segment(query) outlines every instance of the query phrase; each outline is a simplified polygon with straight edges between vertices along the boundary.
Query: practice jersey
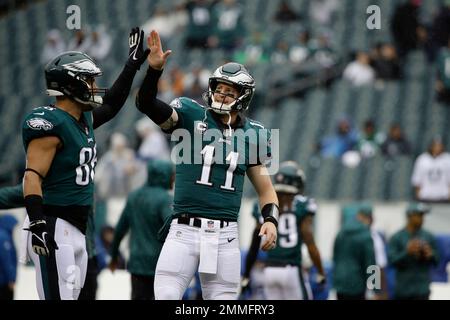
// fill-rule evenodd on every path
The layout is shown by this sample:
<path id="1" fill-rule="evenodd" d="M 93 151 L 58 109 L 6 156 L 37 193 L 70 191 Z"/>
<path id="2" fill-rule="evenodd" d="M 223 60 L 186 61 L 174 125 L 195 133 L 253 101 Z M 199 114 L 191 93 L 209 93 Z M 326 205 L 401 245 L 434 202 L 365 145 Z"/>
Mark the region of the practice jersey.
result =
<path id="1" fill-rule="evenodd" d="M 68 113 L 58 108 L 51 106 L 34 108 L 25 118 L 22 125 L 22 132 L 23 144 L 26 152 L 31 140 L 47 136 L 57 136 L 60 140 L 63 146 L 57 150 L 49 170 L 42 183 L 43 201 L 44 205 L 63 206 L 91 206 L 93 202 L 93 188 L 94 170 L 97 159 L 91 112 L 83 113 L 79 122 Z"/>
<path id="2" fill-rule="evenodd" d="M 212 219 L 237 220 L 240 208 L 245 174 L 249 167 L 263 163 L 270 158 L 270 136 L 261 124 L 246 118 L 240 118 L 238 125 L 232 131 L 231 137 L 227 126 L 216 120 L 211 111 L 205 111 L 205 108 L 193 100 L 186 98 L 177 98 L 171 104 L 178 114 L 179 119 L 177 125 L 172 132 L 172 139 L 182 136 L 182 141 L 174 148 L 177 156 L 174 205 L 174 216 L 185 213 Z"/>
<path id="3" fill-rule="evenodd" d="M 285 265 L 289 264 L 294 265 L 300 265 L 302 259 L 301 252 L 301 248 L 303 241 L 301 237 L 300 227 L 303 219 L 309 215 L 315 215 L 317 208 L 315 200 L 304 196 L 298 195 L 294 199 L 291 208 L 281 208 L 278 223 L 278 234 L 276 247 L 274 249 L 267 252 L 267 264 L 271 263 L 277 265 Z M 260 212 L 259 206 L 256 202 L 253 209 L 253 216 L 261 225 L 263 222 L 263 218 Z"/>

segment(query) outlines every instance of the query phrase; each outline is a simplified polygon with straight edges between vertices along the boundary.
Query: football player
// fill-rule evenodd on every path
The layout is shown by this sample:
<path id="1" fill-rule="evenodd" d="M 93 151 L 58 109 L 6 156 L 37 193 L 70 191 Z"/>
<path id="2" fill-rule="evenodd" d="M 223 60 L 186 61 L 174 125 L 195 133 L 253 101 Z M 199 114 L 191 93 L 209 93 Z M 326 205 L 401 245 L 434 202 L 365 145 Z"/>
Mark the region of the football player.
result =
<path id="1" fill-rule="evenodd" d="M 274 186 L 278 196 L 280 207 L 277 247 L 267 253 L 265 272 L 265 286 L 264 290 L 266 298 L 270 300 L 311 300 L 312 296 L 307 274 L 302 269 L 302 258 L 301 247 L 304 242 L 312 261 L 318 271 L 317 282 L 323 285 L 326 279 L 319 251 L 314 241 L 313 228 L 313 219 L 317 207 L 314 200 L 303 195 L 305 176 L 303 172 L 294 161 L 288 161 L 280 164 L 280 168 L 275 177 Z M 254 207 L 253 214 L 257 222 L 248 254 L 246 260 L 246 266 L 242 283 L 243 291 L 249 288 L 249 278 L 251 269 L 256 259 L 260 243 L 259 231 L 261 227 L 261 217 L 257 202 Z"/>
<path id="2" fill-rule="evenodd" d="M 37 286 L 40 299 L 77 299 L 86 277 L 87 258 L 85 236 L 88 214 L 93 204 L 93 188 L 94 168 L 97 160 L 95 139 L 93 130 L 110 120 L 117 114 L 125 102 L 130 90 L 134 76 L 149 53 L 143 50 L 143 32 L 134 27 L 129 36 L 129 56 L 125 66 L 118 78 L 109 90 L 96 88 L 95 78 L 101 75 L 102 71 L 88 55 L 80 52 L 66 52 L 57 56 L 45 66 L 45 75 L 48 95 L 56 97 L 56 104 L 33 109 L 25 118 L 22 125 L 22 135 L 26 156 L 26 167 L 23 181 L 25 206 L 27 211 L 27 217 L 23 226 L 30 231 L 28 239 L 28 252 L 35 265 Z"/>
<path id="3" fill-rule="evenodd" d="M 262 125 L 245 117 L 243 113 L 249 106 L 255 90 L 255 81 L 244 66 L 237 63 L 228 63 L 218 68 L 209 79 L 209 88 L 205 95 L 206 106 L 187 98 L 176 98 L 170 105 L 157 99 L 157 83 L 171 50 L 163 52 L 159 35 L 153 30 L 147 40 L 151 52 L 148 57 L 149 67 L 138 94 L 137 107 L 165 131 L 173 134 L 184 133 L 183 142 L 189 141 L 191 147 L 182 151 L 183 157 L 190 154 L 194 161 L 188 163 L 179 161 L 182 155 L 176 155 L 176 178 L 174 200 L 174 214 L 170 224 L 170 228 L 157 263 L 155 279 L 155 299 L 181 299 L 194 274 L 199 270 L 203 299 L 237 299 L 240 280 L 240 254 L 237 223 L 241 202 L 244 178 L 247 173 L 258 194 L 264 222 L 259 233 L 267 238 L 262 246 L 265 251 L 273 248 L 276 240 L 276 230 L 278 211 L 278 201 L 266 168 L 264 164 L 270 157 L 270 148 L 267 138 L 263 141 L 242 138 L 237 132 L 252 133 L 256 136 L 265 129 Z M 260 142 L 264 146 L 265 154 L 258 155 L 249 151 Z M 212 142 L 205 138 L 210 132 L 219 132 L 219 137 Z M 196 150 L 195 143 L 200 138 L 201 147 Z M 232 145 L 230 152 L 218 152 Z M 234 139 L 239 143 L 233 143 Z M 257 159 L 250 161 L 252 157 Z"/>
<path id="4" fill-rule="evenodd" d="M 86 230 L 86 248 L 88 256 L 88 264 L 85 284 L 80 293 L 79 300 L 95 300 L 97 288 L 97 279 L 98 271 L 97 254 L 95 246 L 94 231 L 94 218 L 93 207 L 89 212 Z M 25 202 L 23 194 L 23 184 L 19 184 L 12 187 L 6 187 L 0 188 L 0 210 L 25 207 Z M 19 257 L 19 261 L 23 263 L 27 263 L 26 258 L 23 261 L 23 257 Z M 21 244 L 26 246 L 28 244 Z M 23 232 L 28 232 L 24 230 Z"/>
<path id="5" fill-rule="evenodd" d="M 172 189 L 174 181 L 174 171 L 173 164 L 168 161 L 152 159 L 147 162 L 147 183 L 143 186 L 132 192 L 128 195 L 125 207 L 115 228 L 114 235 L 110 251 L 111 255 L 111 260 L 109 264 L 110 271 L 114 272 L 118 265 L 119 247 L 122 240 L 127 233 L 130 232 L 129 246 L 130 252 L 129 262 L 127 268 L 131 275 L 131 300 L 154 300 L 154 284 L 155 270 L 158 257 L 162 247 L 162 241 L 158 237 L 158 232 L 166 220 L 171 217 L 173 200 L 169 192 Z"/>

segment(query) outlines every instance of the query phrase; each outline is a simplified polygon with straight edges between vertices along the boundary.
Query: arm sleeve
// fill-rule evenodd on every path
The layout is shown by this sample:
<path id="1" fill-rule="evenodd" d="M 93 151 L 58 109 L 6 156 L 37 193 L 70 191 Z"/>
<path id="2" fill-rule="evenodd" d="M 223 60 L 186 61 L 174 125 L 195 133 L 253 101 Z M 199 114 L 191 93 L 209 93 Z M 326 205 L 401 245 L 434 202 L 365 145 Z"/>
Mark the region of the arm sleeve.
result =
<path id="1" fill-rule="evenodd" d="M 138 110 L 145 114 L 152 120 L 159 125 L 163 123 L 168 120 L 171 116 L 173 111 L 172 107 L 166 103 L 156 98 L 157 92 L 157 87 L 158 81 L 163 71 L 152 69 L 154 68 L 149 67 L 147 71 L 146 75 L 138 92 L 136 99 L 136 106 Z"/>
<path id="2" fill-rule="evenodd" d="M 136 71 L 135 69 L 126 65 L 112 86 L 107 92 L 103 98 L 103 105 L 93 110 L 93 125 L 94 129 L 98 127 L 112 119 L 120 110 L 123 106 L 129 94 Z"/>
<path id="3" fill-rule="evenodd" d="M 119 251 L 119 249 L 120 243 L 127 232 L 128 232 L 129 228 L 129 213 L 131 209 L 131 206 L 129 201 L 127 201 L 127 203 L 118 222 L 114 232 L 114 236 L 113 241 L 111 246 L 111 250 L 110 254 L 112 259 L 115 259 L 120 256 Z"/>
<path id="4" fill-rule="evenodd" d="M 23 194 L 23 188 L 22 183 L 18 185 L 13 187 L 9 187 L 1 188 L 0 191 L 0 209 L 7 209 L 23 207 L 25 206 Z"/>
<path id="5" fill-rule="evenodd" d="M 50 136 L 54 136 L 59 138 L 62 144 L 66 142 L 64 138 L 65 136 L 64 121 L 56 116 L 50 111 L 43 109 L 46 111 L 42 111 L 38 108 L 31 113 L 26 117 L 22 125 L 22 138 L 25 152 L 27 152 L 28 145 L 31 140 Z"/>

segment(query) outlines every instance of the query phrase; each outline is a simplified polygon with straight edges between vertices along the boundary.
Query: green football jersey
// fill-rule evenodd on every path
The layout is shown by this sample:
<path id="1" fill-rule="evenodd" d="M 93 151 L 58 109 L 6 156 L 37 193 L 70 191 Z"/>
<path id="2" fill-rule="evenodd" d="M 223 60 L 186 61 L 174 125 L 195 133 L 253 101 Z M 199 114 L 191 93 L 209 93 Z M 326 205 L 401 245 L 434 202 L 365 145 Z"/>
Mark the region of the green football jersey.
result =
<path id="1" fill-rule="evenodd" d="M 0 208 L 1 210 L 15 208 L 24 207 L 23 187 L 22 184 L 21 184 L 11 187 L 6 187 L 0 188 Z"/>
<path id="2" fill-rule="evenodd" d="M 82 115 L 81 121 L 78 121 L 68 113 L 58 108 L 50 106 L 34 108 L 24 119 L 22 127 L 22 135 L 24 147 L 26 151 L 31 140 L 47 136 L 56 136 L 62 141 L 62 146 L 56 153 L 49 170 L 42 183 L 43 197 L 43 203 L 47 205 L 64 206 L 76 205 L 81 206 L 91 206 L 93 203 L 93 194 L 94 188 L 93 184 L 94 174 L 94 170 L 97 159 L 96 152 L 96 146 L 93 129 L 92 118 L 92 113 L 87 112 Z"/>
<path id="3" fill-rule="evenodd" d="M 315 214 L 316 210 L 315 200 L 298 194 L 293 201 L 292 207 L 280 211 L 278 223 L 278 230 L 277 244 L 275 248 L 267 252 L 267 262 L 282 265 L 287 264 L 298 265 L 302 262 L 301 249 L 303 241 L 301 237 L 300 227 L 302 221 L 306 216 Z M 262 224 L 263 220 L 257 203 L 256 202 L 253 211 L 253 215 L 258 222 Z"/>
<path id="4" fill-rule="evenodd" d="M 0 209 L 5 209 L 20 208 L 25 207 L 25 203 L 23 193 L 23 187 L 22 183 L 21 183 L 13 187 L 6 187 L 0 188 Z M 97 253 L 95 246 L 95 240 L 94 233 L 95 235 L 94 220 L 94 216 L 93 207 L 90 208 L 88 217 L 86 233 L 86 249 L 88 253 L 89 258 L 94 257 Z"/>
<path id="5" fill-rule="evenodd" d="M 212 219 L 220 219 L 237 220 L 240 208 L 245 174 L 248 168 L 262 163 L 270 158 L 270 136 L 261 124 L 246 118 L 240 118 L 230 137 L 227 127 L 217 120 L 213 114 L 195 101 L 187 98 L 177 98 L 170 104 L 177 111 L 179 118 L 177 125 L 172 132 L 172 140 L 176 137 L 182 137 L 182 141 L 175 147 L 177 154 L 174 206 L 174 216 L 184 213 Z"/>

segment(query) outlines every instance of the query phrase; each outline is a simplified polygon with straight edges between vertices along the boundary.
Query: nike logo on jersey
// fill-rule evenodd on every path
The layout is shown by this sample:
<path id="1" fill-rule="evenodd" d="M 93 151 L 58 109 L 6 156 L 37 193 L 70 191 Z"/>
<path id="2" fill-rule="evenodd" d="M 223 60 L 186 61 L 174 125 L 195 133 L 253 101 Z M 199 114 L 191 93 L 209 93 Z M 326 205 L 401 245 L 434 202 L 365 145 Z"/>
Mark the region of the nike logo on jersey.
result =
<path id="1" fill-rule="evenodd" d="M 237 238 L 228 238 L 227 240 L 229 244 L 231 242 L 235 239 Z"/>
<path id="2" fill-rule="evenodd" d="M 93 139 L 92 138 L 88 138 L 87 141 L 88 143 L 93 142 Z"/>
<path id="3" fill-rule="evenodd" d="M 46 114 L 43 112 L 39 112 L 41 113 L 33 113 L 33 114 L 42 116 L 42 115 Z"/>

